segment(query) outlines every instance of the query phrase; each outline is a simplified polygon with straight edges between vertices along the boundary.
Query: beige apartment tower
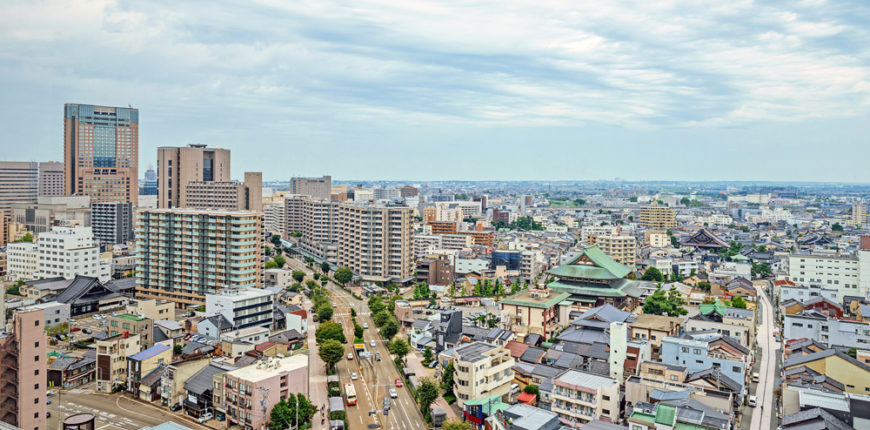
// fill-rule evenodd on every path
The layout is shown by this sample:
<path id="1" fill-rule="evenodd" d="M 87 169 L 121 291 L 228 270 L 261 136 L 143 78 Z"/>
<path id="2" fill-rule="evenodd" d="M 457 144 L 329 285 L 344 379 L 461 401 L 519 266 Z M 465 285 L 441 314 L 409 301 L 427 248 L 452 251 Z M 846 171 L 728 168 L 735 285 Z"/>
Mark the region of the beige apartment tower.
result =
<path id="1" fill-rule="evenodd" d="M 186 208 L 212 209 L 225 210 L 248 210 L 258 212 L 263 212 L 262 185 L 262 172 L 244 172 L 244 182 L 191 181 L 186 184 L 183 199 Z"/>
<path id="2" fill-rule="evenodd" d="M 284 200 L 284 237 L 291 238 L 295 232 L 301 234 L 298 239 L 300 248 L 314 257 L 337 265 L 338 258 L 339 210 L 340 203 L 336 201 L 315 199 L 302 195 L 287 195 Z"/>
<path id="3" fill-rule="evenodd" d="M 64 166 L 62 162 L 41 162 L 39 165 L 39 196 L 64 196 Z"/>
<path id="4" fill-rule="evenodd" d="M 620 235 L 622 236 L 601 236 L 597 237 L 595 244 L 606 254 L 614 260 L 622 264 L 633 267 L 636 263 L 636 239 L 632 236 Z"/>
<path id="5" fill-rule="evenodd" d="M 367 281 L 397 281 L 409 279 L 413 274 L 412 209 L 408 207 L 387 205 L 371 205 L 364 203 L 343 203 L 339 206 L 338 265 L 347 267 Z"/>
<path id="6" fill-rule="evenodd" d="M 332 192 L 332 185 L 331 176 L 324 176 L 320 178 L 312 178 L 292 177 L 290 183 L 290 194 L 306 195 L 316 200 L 330 200 Z"/>
<path id="7" fill-rule="evenodd" d="M 38 195 L 38 185 L 39 163 L 31 162 L 0 161 L 0 211 L 5 211 L 7 216 L 13 204 L 21 204 L 36 203 Z"/>
<path id="8" fill-rule="evenodd" d="M 138 109 L 77 104 L 65 104 L 64 109 L 64 195 L 87 195 L 95 202 L 129 202 L 137 205 L 138 197 Z"/>
<path id="9" fill-rule="evenodd" d="M 675 217 L 675 213 L 673 209 L 654 204 L 650 206 L 641 207 L 640 212 L 640 222 L 641 226 L 652 229 L 671 229 L 676 226 Z"/>
<path id="10" fill-rule="evenodd" d="M 214 148 L 207 148 L 206 145 L 194 144 L 185 147 L 158 147 L 158 208 L 187 208 L 186 191 L 189 183 L 212 182 L 231 182 L 230 174 L 230 151 L 226 149 Z"/>
<path id="11" fill-rule="evenodd" d="M 0 362 L 2 362 L 2 371 L 0 379 L 0 421 L 27 430 L 47 430 L 46 405 L 47 378 L 45 320 L 43 310 L 31 310 L 14 313 L 12 334 L 0 329 Z"/>
<path id="12" fill-rule="evenodd" d="M 263 213 L 244 211 L 227 211 L 184 209 L 143 209 L 137 213 L 136 230 L 138 257 L 137 270 L 137 297 L 141 299 L 162 299 L 174 302 L 180 307 L 188 305 L 204 305 L 206 293 L 215 293 L 222 288 L 237 288 L 258 287 L 262 285 L 264 252 L 263 223 Z"/>

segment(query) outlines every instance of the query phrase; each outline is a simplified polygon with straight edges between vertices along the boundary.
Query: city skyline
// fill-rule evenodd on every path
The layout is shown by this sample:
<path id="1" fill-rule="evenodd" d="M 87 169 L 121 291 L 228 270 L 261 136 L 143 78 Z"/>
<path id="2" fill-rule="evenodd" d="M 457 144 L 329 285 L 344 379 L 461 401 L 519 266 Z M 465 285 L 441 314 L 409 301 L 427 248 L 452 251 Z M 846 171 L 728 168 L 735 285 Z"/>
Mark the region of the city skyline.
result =
<path id="1" fill-rule="evenodd" d="M 867 39 L 870 7 L 850 1 L 763 4 L 736 2 L 711 8 L 681 3 L 632 5 L 534 4 L 514 3 L 505 7 L 464 7 L 442 2 L 389 6 L 363 2 L 352 10 L 331 2 L 312 5 L 195 6 L 101 2 L 52 2 L 0 5 L 0 40 L 6 54 L 0 60 L 4 103 L 0 124 L 7 132 L 6 159 L 26 161 L 62 160 L 62 120 L 64 103 L 135 107 L 141 114 L 139 178 L 157 160 L 157 147 L 199 143 L 234 151 L 233 179 L 247 170 L 262 170 L 265 182 L 299 176 L 420 181 L 439 180 L 592 180 L 618 177 L 630 180 L 867 182 L 863 173 L 868 152 L 866 124 L 870 123 L 870 54 L 862 42 Z"/>

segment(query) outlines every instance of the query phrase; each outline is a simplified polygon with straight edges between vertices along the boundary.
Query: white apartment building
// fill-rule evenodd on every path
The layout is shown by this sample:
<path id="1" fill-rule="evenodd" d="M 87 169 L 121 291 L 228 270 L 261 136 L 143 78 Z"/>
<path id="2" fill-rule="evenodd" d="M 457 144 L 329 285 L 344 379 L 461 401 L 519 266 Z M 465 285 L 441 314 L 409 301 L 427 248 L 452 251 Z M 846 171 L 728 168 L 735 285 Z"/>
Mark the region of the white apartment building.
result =
<path id="1" fill-rule="evenodd" d="M 457 404 L 461 409 L 466 401 L 498 394 L 503 395 L 508 394 L 514 377 L 513 367 L 515 361 L 507 348 L 482 342 L 473 342 L 458 346 L 453 350 L 455 391 L 457 396 Z"/>
<path id="2" fill-rule="evenodd" d="M 286 213 L 283 198 L 278 201 L 264 206 L 264 229 L 269 232 L 282 235 L 286 233 Z"/>
<path id="3" fill-rule="evenodd" d="M 101 273 L 99 254 L 99 247 L 95 245 L 93 233 L 91 227 L 74 226 L 76 227 L 54 227 L 48 232 L 40 234 L 37 242 L 38 258 L 38 264 L 37 277 L 47 278 L 60 276 L 71 280 L 77 275 L 96 277 L 100 277 Z"/>
<path id="4" fill-rule="evenodd" d="M 543 254 L 539 251 L 522 251 L 521 256 L 521 267 L 520 269 L 522 278 L 530 282 L 530 283 L 537 279 L 541 272 L 540 270 L 541 266 L 540 262 L 543 260 Z"/>
<path id="5" fill-rule="evenodd" d="M 473 236 L 464 234 L 445 234 L 441 235 L 442 239 L 442 248 L 450 250 L 459 250 L 473 247 Z"/>
<path id="6" fill-rule="evenodd" d="M 563 421 L 582 425 L 592 421 L 601 419 L 611 422 L 618 422 L 620 418 L 619 401 L 620 401 L 619 388 L 620 384 L 615 379 L 582 372 L 575 370 L 567 370 L 553 379 L 553 390 L 551 394 L 551 411 L 557 413 Z"/>
<path id="7" fill-rule="evenodd" d="M 620 230 L 619 226 L 607 225 L 603 226 L 597 225 L 589 225 L 581 227 L 581 240 L 583 244 L 589 245 L 593 243 L 593 238 L 596 238 L 600 236 L 617 236 L 620 234 Z"/>
<path id="8" fill-rule="evenodd" d="M 870 264 L 870 255 L 866 255 L 868 251 L 861 251 L 858 255 L 864 255 L 865 264 L 860 264 L 859 258 L 848 256 L 833 256 L 798 254 L 789 256 L 789 270 L 786 279 L 801 285 L 818 284 L 825 288 L 838 290 L 837 302 L 841 303 L 845 295 L 865 297 L 867 292 L 866 283 L 861 283 L 861 268 Z M 870 281 L 870 271 L 865 269 L 865 275 Z"/>
<path id="9" fill-rule="evenodd" d="M 414 253 L 417 258 L 421 257 L 435 250 L 442 249 L 442 235 L 414 235 Z"/>
<path id="10" fill-rule="evenodd" d="M 401 198 L 401 194 L 399 189 L 395 188 L 373 188 L 373 200 L 395 200 Z"/>
<path id="11" fill-rule="evenodd" d="M 35 279 L 35 275 L 38 267 L 38 257 L 37 244 L 30 242 L 14 242 L 7 245 L 6 253 L 7 263 L 7 277 L 12 280 L 23 280 L 27 281 Z"/>
<path id="12" fill-rule="evenodd" d="M 230 322 L 236 330 L 252 327 L 270 327 L 273 321 L 274 297 L 272 291 L 256 288 L 241 288 L 237 289 L 226 289 L 217 294 L 205 294 L 206 317 L 220 314 Z"/>
<path id="13" fill-rule="evenodd" d="M 353 202 L 368 202 L 374 200 L 374 194 L 373 190 L 369 189 L 364 189 L 359 188 L 353 189 L 354 197 Z"/>

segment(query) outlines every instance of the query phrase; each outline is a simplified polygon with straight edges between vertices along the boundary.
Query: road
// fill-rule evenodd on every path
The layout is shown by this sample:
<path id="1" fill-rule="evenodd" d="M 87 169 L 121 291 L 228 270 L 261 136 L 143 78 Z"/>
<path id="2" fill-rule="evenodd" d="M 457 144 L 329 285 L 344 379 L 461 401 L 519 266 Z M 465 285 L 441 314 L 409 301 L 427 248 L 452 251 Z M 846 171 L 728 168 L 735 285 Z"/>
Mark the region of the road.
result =
<path id="1" fill-rule="evenodd" d="M 779 344 L 773 338 L 774 324 L 773 307 L 762 287 L 756 286 L 758 302 L 761 307 L 761 322 L 758 326 L 757 337 L 761 353 L 759 358 L 761 365 L 756 393 L 758 405 L 753 411 L 750 428 L 755 430 L 770 429 L 773 416 L 776 406 L 776 400 L 774 394 L 774 386 L 776 378 L 775 354 Z"/>
<path id="2" fill-rule="evenodd" d="M 378 333 L 365 302 L 354 298 L 351 294 L 330 282 L 327 287 L 335 304 L 333 320 L 343 326 L 348 342 L 345 346 L 345 358 L 348 353 L 353 353 L 353 341 L 354 336 L 350 310 L 355 309 L 357 313 L 357 322 L 361 325 L 368 324 L 369 328 L 365 330 L 366 349 L 371 351 L 370 341 L 375 340 L 376 344 L 371 361 L 367 360 L 359 360 L 355 353 L 353 360 L 344 359 L 336 365 L 341 386 L 348 382 L 353 382 L 357 393 L 357 406 L 346 406 L 348 425 L 352 428 L 366 428 L 370 425 L 377 425 L 385 429 L 417 430 L 428 427 L 407 387 L 396 388 L 394 380 L 400 376 L 385 344 Z M 317 405 L 327 403 L 327 392 L 326 377 L 324 365 L 317 352 L 315 337 L 316 325 L 309 319 L 309 389 L 313 403 Z M 309 278 L 313 272 L 302 262 L 294 258 L 286 258 L 287 264 L 291 270 L 303 270 Z M 390 400 L 391 404 L 389 414 L 385 417 L 382 413 L 384 396 L 389 397 L 389 388 L 395 388 L 399 397 Z M 320 423 L 320 412 L 312 419 L 313 429 L 323 428 Z M 382 361 L 375 361 L 374 353 L 380 353 Z M 351 381 L 351 375 L 354 371 L 358 376 L 357 381 Z M 380 411 L 375 415 L 370 415 L 370 411 Z"/>
<path id="3" fill-rule="evenodd" d="M 64 391 L 50 397 L 52 403 L 47 407 L 52 416 L 48 419 L 48 428 L 60 428 L 60 419 L 79 413 L 90 413 L 96 415 L 95 430 L 136 430 L 146 427 L 152 427 L 168 421 L 171 421 L 196 430 L 210 428 L 198 424 L 192 421 L 173 414 L 165 409 L 135 401 L 118 394 L 113 395 L 93 393 L 94 383 L 82 387 Z M 218 424 L 213 419 L 211 423 Z"/>

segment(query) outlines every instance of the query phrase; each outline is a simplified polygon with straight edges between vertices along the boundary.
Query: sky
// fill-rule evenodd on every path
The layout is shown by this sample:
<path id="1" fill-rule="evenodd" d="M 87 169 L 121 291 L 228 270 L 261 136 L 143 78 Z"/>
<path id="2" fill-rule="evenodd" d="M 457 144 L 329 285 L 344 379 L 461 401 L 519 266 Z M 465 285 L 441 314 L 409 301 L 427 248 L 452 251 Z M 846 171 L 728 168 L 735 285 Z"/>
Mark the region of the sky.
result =
<path id="1" fill-rule="evenodd" d="M 263 171 L 265 181 L 329 174 L 338 179 L 427 181 L 431 180 L 745 180 L 870 182 L 870 2 L 809 0 L 767 1 L 477 1 L 297 0 L 211 1 L 5 0 L 0 7 L 0 160 L 61 160 L 64 102 L 137 107 L 140 113 L 140 172 L 156 161 L 156 147 L 199 143 L 231 149 L 233 177 L 241 178 L 243 171 Z"/>

